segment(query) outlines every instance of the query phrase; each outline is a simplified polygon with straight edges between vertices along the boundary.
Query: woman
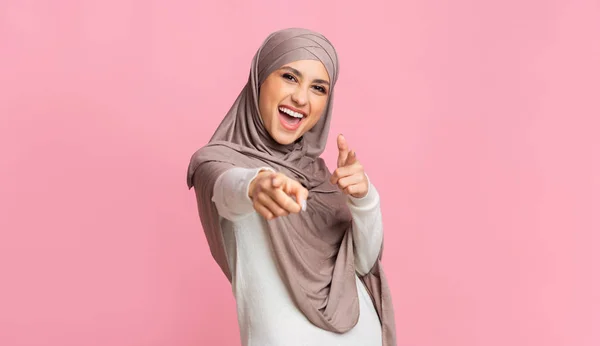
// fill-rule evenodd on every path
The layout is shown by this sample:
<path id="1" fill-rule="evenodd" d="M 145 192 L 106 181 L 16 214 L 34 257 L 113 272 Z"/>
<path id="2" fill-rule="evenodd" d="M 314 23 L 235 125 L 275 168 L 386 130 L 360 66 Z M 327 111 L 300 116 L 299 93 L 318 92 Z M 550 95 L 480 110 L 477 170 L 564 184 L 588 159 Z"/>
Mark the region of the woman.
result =
<path id="1" fill-rule="evenodd" d="M 332 112 L 334 86 L 338 77 L 338 61 L 334 46 L 321 34 L 304 29 L 293 28 L 275 32 L 267 38 L 254 56 L 248 82 L 208 143 L 193 155 L 188 169 L 187 184 L 195 189 L 200 217 L 213 257 L 229 280 L 236 299 L 241 338 L 243 345 L 395 345 L 395 325 L 390 293 L 381 266 L 383 232 L 378 193 L 367 177 L 354 152 L 350 151 L 344 137 L 338 136 L 339 155 L 336 169 L 332 175 L 320 156 L 325 149 Z"/>

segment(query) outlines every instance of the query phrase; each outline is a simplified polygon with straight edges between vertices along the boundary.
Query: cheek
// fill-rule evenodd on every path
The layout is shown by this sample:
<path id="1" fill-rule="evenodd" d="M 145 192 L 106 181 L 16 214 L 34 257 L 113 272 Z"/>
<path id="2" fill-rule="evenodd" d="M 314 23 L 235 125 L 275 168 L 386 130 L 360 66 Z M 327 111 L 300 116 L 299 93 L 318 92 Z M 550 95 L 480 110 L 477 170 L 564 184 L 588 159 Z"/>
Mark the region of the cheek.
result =
<path id="1" fill-rule="evenodd" d="M 264 84 L 261 88 L 259 92 L 259 98 L 258 102 L 259 110 L 261 117 L 264 120 L 270 116 L 271 110 L 270 110 L 272 102 L 271 99 L 271 94 L 269 86 Z"/>
<path id="2" fill-rule="evenodd" d="M 262 88 L 259 93 L 259 101 L 258 103 L 259 109 L 261 116 L 262 116 L 265 110 L 267 102 L 266 96 L 264 94 Z"/>
<path id="3" fill-rule="evenodd" d="M 263 85 L 260 90 L 259 99 L 259 107 L 261 112 L 272 112 L 273 109 L 278 103 L 279 98 L 278 98 L 282 88 L 278 84 L 278 83 L 271 80 L 267 80 Z"/>
<path id="4" fill-rule="evenodd" d="M 323 113 L 325 110 L 327 102 L 326 98 L 321 97 L 312 102 L 312 106 L 311 113 L 313 113 L 313 117 L 318 119 L 319 118 L 323 115 Z"/>

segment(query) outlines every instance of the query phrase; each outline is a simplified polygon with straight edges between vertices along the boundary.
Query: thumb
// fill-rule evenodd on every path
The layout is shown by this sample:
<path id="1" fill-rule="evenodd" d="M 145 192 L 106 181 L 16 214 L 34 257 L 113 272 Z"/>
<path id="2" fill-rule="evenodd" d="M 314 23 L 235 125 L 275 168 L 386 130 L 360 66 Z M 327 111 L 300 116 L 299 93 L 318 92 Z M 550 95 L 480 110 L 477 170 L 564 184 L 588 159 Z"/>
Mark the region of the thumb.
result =
<path id="1" fill-rule="evenodd" d="M 303 185 L 298 182 L 294 180 L 290 179 L 287 184 L 285 188 L 285 192 L 294 199 L 296 203 L 300 206 L 302 210 L 306 210 L 306 203 L 308 196 L 308 191 Z"/>
<path id="2" fill-rule="evenodd" d="M 285 182 L 284 179 L 276 174 L 274 174 L 269 177 L 272 179 L 271 182 L 272 187 L 277 188 L 279 188 L 283 186 Z"/>
<path id="3" fill-rule="evenodd" d="M 340 134 L 337 139 L 337 144 L 339 152 L 337 163 L 337 166 L 340 167 L 344 166 L 348 157 L 349 148 L 346 140 L 342 134 Z"/>
<path id="4" fill-rule="evenodd" d="M 308 193 L 309 193 L 307 189 L 300 185 L 296 190 L 294 193 L 296 201 L 300 206 L 302 211 L 306 211 L 307 205 L 306 207 L 306 203 L 308 198 Z"/>

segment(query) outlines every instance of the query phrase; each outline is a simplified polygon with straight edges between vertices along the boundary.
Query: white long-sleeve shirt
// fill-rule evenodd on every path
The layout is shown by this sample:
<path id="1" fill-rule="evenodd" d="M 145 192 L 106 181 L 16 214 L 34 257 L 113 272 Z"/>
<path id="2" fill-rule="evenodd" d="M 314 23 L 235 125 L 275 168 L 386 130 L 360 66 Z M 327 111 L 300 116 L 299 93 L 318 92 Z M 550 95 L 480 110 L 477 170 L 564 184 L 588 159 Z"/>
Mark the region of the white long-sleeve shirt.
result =
<path id="1" fill-rule="evenodd" d="M 356 275 L 360 312 L 359 321 L 355 327 L 347 333 L 339 334 L 324 330 L 313 325 L 294 304 L 278 272 L 267 236 L 267 221 L 255 211 L 248 193 L 250 183 L 262 169 L 273 170 L 269 168 L 250 169 L 237 167 L 228 170 L 217 179 L 212 197 L 220 216 L 221 228 L 223 232 L 229 267 L 232 273 L 232 289 L 236 302 L 241 341 L 244 346 L 314 346 L 318 345 L 361 346 L 382 346 L 381 325 L 370 297 L 363 283 Z M 373 185 L 369 183 L 369 193 L 361 199 L 348 196 L 348 206 L 352 215 L 356 270 L 360 275 L 368 272 L 377 260 L 383 237 L 383 230 L 379 196 Z"/>

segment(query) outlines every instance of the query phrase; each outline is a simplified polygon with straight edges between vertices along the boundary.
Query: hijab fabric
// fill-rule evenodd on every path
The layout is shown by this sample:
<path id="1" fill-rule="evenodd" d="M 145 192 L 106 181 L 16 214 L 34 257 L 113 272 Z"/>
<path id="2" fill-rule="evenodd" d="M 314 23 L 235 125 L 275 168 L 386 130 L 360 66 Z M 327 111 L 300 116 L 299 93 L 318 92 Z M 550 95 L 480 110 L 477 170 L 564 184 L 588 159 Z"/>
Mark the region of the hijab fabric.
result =
<path id="1" fill-rule="evenodd" d="M 268 229 L 267 233 L 280 276 L 294 302 L 310 322 L 323 329 L 337 333 L 347 332 L 356 325 L 360 313 L 356 285 L 351 215 L 347 206 L 347 197 L 337 187 L 329 182 L 331 174 L 321 155 L 325 149 L 331 120 L 334 89 L 339 71 L 337 54 L 333 46 L 323 35 L 306 29 L 291 28 L 274 32 L 268 36 L 254 56 L 248 81 L 208 143 L 192 155 L 187 174 L 187 186 L 195 189 L 200 219 L 213 257 L 231 283 L 232 277 L 227 258 L 217 210 L 211 200 L 216 179 L 227 170 L 233 167 L 257 168 L 268 166 L 296 180 L 309 190 L 306 211 L 267 221 Z M 291 62 L 308 59 L 320 61 L 326 67 L 330 80 L 329 100 L 323 115 L 313 128 L 292 144 L 282 145 L 272 139 L 263 125 L 258 106 L 259 87 L 270 73 Z M 396 345 L 395 321 L 390 291 L 381 265 L 382 247 L 378 259 L 370 272 L 360 278 L 369 292 L 381 322 L 384 346 Z"/>

